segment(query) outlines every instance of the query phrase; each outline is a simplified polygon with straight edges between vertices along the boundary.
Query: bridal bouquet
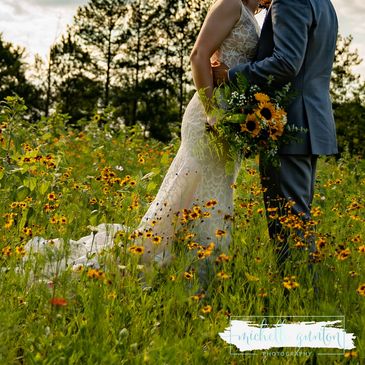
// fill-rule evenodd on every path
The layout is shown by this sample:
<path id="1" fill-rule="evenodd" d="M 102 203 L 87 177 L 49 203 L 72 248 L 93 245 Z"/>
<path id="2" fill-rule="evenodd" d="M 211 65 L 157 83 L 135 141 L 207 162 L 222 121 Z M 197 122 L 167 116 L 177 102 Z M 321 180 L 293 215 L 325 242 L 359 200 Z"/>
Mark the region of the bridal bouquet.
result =
<path id="1" fill-rule="evenodd" d="M 265 93 L 256 85 L 250 84 L 241 73 L 238 77 L 236 85 L 224 86 L 215 89 L 213 100 L 215 106 L 212 111 L 212 116 L 216 119 L 216 123 L 210 128 L 212 138 L 219 136 L 228 143 L 230 151 L 233 156 L 249 157 L 260 153 L 262 157 L 272 164 L 278 164 L 279 160 L 277 154 L 279 149 L 282 145 L 298 139 L 298 133 L 303 133 L 307 130 L 291 125 L 287 124 L 287 115 L 285 108 L 294 97 L 289 84 L 280 89 L 273 88 L 269 93 Z M 273 80 L 269 80 L 269 89 Z"/>

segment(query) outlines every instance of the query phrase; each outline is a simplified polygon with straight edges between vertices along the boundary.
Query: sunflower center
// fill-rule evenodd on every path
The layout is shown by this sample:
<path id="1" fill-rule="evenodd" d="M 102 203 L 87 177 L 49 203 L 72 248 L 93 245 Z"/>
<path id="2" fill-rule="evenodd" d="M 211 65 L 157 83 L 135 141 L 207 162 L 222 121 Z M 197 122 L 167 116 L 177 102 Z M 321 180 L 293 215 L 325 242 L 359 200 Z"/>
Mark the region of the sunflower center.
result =
<path id="1" fill-rule="evenodd" d="M 260 112 L 263 117 L 267 120 L 270 120 L 272 117 L 272 113 L 269 108 L 265 107 L 260 111 Z"/>
<path id="2" fill-rule="evenodd" d="M 254 121 L 247 121 L 246 126 L 247 130 L 251 132 L 253 132 L 256 128 L 256 122 Z"/>

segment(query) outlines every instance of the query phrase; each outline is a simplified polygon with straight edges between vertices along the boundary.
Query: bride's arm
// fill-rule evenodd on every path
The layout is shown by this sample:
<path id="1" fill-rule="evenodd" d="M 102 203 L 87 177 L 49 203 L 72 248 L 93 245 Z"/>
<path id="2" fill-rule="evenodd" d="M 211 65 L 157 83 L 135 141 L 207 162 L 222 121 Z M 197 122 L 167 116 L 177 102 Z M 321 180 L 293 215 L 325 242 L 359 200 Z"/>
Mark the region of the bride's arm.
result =
<path id="1" fill-rule="evenodd" d="M 241 9 L 242 9 L 241 0 L 218 0 L 212 7 L 208 13 L 193 48 L 190 57 L 192 68 L 192 74 L 194 83 L 197 90 L 204 89 L 208 103 L 212 95 L 213 87 L 213 80 L 210 59 L 213 54 L 219 47 L 223 41 L 227 36 L 240 17 Z M 209 106 L 206 104 L 206 111 L 209 112 Z"/>

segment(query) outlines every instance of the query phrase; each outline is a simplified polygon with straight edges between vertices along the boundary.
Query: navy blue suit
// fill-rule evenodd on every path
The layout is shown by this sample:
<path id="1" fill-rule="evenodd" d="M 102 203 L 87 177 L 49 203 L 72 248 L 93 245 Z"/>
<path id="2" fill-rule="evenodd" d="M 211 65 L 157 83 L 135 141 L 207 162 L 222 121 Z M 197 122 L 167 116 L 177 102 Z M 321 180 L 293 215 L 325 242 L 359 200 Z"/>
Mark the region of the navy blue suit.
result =
<path id="1" fill-rule="evenodd" d="M 310 207 L 313 195 L 317 156 L 337 154 L 336 135 L 329 88 L 338 30 L 337 16 L 330 0 L 273 0 L 264 22 L 260 37 L 256 59 L 249 63 L 240 64 L 229 70 L 229 79 L 234 82 L 237 73 L 243 73 L 252 83 L 260 85 L 264 88 L 269 76 L 273 76 L 278 88 L 290 81 L 296 92 L 296 97 L 288 108 L 288 123 L 307 128 L 308 132 L 301 141 L 283 146 L 280 151 L 281 168 L 260 166 L 262 185 L 268 189 L 264 195 L 266 207 L 273 206 L 280 208 L 290 199 L 296 203 L 292 210 L 306 219 L 310 219 Z M 269 231 L 272 238 L 284 232 L 278 220 L 269 222 Z M 287 256 L 288 252 L 286 240 L 284 238 L 284 247 L 279 250 L 281 257 Z M 312 242 L 312 249 L 316 248 Z"/>

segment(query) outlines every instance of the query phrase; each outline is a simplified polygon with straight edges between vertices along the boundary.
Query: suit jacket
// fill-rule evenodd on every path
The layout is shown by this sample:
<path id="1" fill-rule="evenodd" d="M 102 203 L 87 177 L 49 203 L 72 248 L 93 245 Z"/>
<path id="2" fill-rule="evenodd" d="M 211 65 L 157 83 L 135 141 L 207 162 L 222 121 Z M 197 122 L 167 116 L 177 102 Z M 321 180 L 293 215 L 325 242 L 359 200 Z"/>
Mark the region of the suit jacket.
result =
<path id="1" fill-rule="evenodd" d="M 291 81 L 297 95 L 288 108 L 288 123 L 308 128 L 308 134 L 298 143 L 293 143 L 283 146 L 280 151 L 281 154 L 305 154 L 328 155 L 337 153 L 336 131 L 329 91 L 329 87 L 336 44 L 338 28 L 337 16 L 330 0 L 273 0 L 264 22 L 259 40 L 257 54 L 254 61 L 246 64 L 240 64 L 229 70 L 229 79 L 234 82 L 236 73 L 241 72 L 253 83 L 264 86 L 270 75 L 274 77 L 275 83 L 278 87 Z"/>

